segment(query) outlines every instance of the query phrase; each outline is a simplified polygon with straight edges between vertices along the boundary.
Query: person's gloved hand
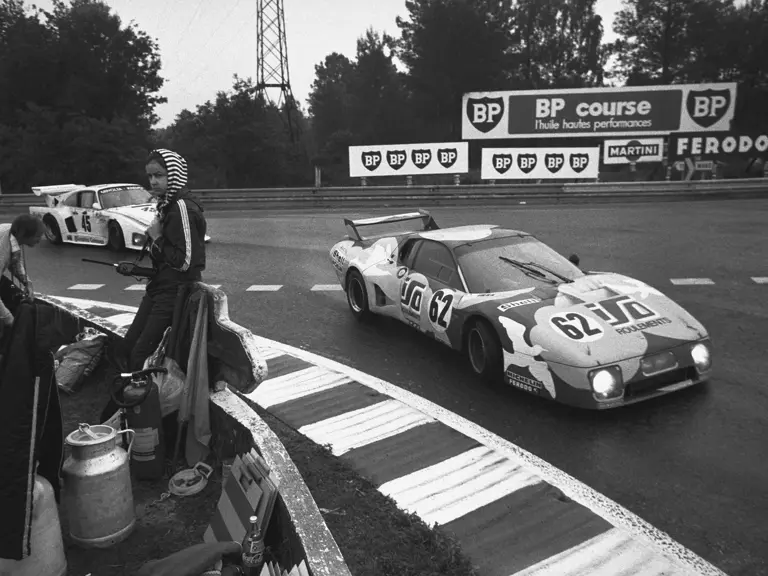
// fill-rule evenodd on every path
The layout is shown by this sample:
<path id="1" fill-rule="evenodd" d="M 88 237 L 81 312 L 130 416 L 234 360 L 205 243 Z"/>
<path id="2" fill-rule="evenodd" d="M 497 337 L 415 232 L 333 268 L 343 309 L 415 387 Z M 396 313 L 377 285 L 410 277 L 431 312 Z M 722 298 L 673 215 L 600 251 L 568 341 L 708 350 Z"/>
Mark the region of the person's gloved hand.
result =
<path id="1" fill-rule="evenodd" d="M 197 544 L 158 560 L 153 560 L 145 563 L 139 570 L 135 576 L 199 576 L 211 567 L 225 555 L 231 555 L 240 554 L 242 550 L 241 544 L 237 542 L 218 542 Z"/>
<path id="2" fill-rule="evenodd" d="M 127 276 L 131 276 L 134 272 L 135 264 L 128 262 L 120 262 L 117 267 L 117 272 L 122 275 Z"/>

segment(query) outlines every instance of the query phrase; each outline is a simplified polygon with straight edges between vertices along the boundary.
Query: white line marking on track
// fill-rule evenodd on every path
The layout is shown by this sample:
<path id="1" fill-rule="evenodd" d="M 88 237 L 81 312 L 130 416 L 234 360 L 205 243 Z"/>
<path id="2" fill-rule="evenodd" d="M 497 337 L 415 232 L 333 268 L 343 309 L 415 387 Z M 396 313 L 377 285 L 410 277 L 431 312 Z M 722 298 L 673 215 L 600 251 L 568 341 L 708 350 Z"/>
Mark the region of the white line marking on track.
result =
<path id="1" fill-rule="evenodd" d="M 485 446 L 481 446 L 384 484 L 378 488 L 382 493 L 392 497 L 400 507 L 421 517 L 427 525 L 443 525 L 525 487 L 543 481 L 527 469 Z"/>
<path id="2" fill-rule="evenodd" d="M 136 284 L 128 286 L 123 290 L 128 291 L 145 291 L 146 289 L 146 285 L 144 284 Z"/>
<path id="3" fill-rule="evenodd" d="M 671 279 L 671 283 L 674 285 L 715 285 L 714 281 L 708 278 L 680 278 L 678 279 Z"/>
<path id="4" fill-rule="evenodd" d="M 336 284 L 315 284 L 311 289 L 311 291 L 343 291 L 343 289 L 340 285 Z"/>
<path id="5" fill-rule="evenodd" d="M 130 312 L 134 314 L 138 311 L 138 307 L 111 303 L 102 301 L 96 301 L 85 299 L 57 296 L 52 296 L 52 297 L 65 303 L 68 303 L 79 307 L 86 310 L 93 308 L 102 308 L 122 312 Z"/>
<path id="6" fill-rule="evenodd" d="M 343 375 L 320 368 L 312 367 L 279 377 L 265 380 L 251 393 L 246 396 L 266 409 L 275 405 L 289 401 L 298 399 L 311 394 L 349 383 L 350 379 Z"/>
<path id="7" fill-rule="evenodd" d="M 398 401 L 390 399 L 361 409 L 355 410 L 302 427 L 298 431 L 321 445 L 331 444 L 333 454 L 339 456 L 354 448 L 360 447 L 401 433 L 420 425 L 435 421 L 421 412 Z"/>
<path id="8" fill-rule="evenodd" d="M 282 285 L 250 285 L 246 290 L 247 292 L 258 291 L 279 291 L 282 287 Z"/>
<path id="9" fill-rule="evenodd" d="M 135 314 L 128 312 L 123 313 L 107 317 L 105 319 L 110 322 L 120 327 L 125 326 L 129 326 L 133 321 Z"/>
<path id="10" fill-rule="evenodd" d="M 752 277 L 753 282 L 754 282 L 758 284 L 768 284 L 768 277 Z"/>
<path id="11" fill-rule="evenodd" d="M 66 289 L 71 290 L 96 290 L 106 285 L 102 284 L 75 284 Z"/>
<path id="12" fill-rule="evenodd" d="M 659 556 L 654 556 L 651 549 L 642 546 L 628 534 L 621 530 L 614 528 L 570 549 L 555 555 L 514 574 L 513 576 L 613 576 L 619 574 L 629 576 L 669 576 L 682 574 L 677 566 Z"/>
<path id="13" fill-rule="evenodd" d="M 603 518 L 613 525 L 624 529 L 646 545 L 676 562 L 675 565 L 681 569 L 688 568 L 690 576 L 727 576 L 724 572 L 683 546 L 668 535 L 619 504 L 530 452 L 492 433 L 477 424 L 415 394 L 376 377 L 317 354 L 260 336 L 254 335 L 259 347 L 276 349 L 311 363 L 346 375 L 353 380 L 414 408 L 486 446 L 508 456 L 512 460 L 516 459 L 533 469 L 538 476 L 559 489 L 567 496 Z"/>

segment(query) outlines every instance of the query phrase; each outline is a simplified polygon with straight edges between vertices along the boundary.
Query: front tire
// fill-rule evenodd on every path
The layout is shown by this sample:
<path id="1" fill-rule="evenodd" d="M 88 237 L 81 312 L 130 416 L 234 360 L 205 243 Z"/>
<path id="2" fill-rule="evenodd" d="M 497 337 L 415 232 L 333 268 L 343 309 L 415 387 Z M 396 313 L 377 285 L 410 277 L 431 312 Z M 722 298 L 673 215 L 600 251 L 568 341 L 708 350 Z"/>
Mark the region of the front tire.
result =
<path id="1" fill-rule="evenodd" d="M 57 245 L 62 244 L 62 237 L 60 229 L 57 222 L 54 218 L 50 216 L 46 216 L 43 221 L 46 228 L 45 235 L 51 244 Z"/>
<path id="2" fill-rule="evenodd" d="M 124 249 L 125 245 L 123 232 L 120 226 L 117 222 L 111 221 L 108 226 L 108 242 L 107 244 L 110 250 L 115 251 L 120 251 Z"/>
<path id="3" fill-rule="evenodd" d="M 498 336 L 487 321 L 479 319 L 473 321 L 468 330 L 466 344 L 467 354 L 472 370 L 486 382 L 497 383 L 503 380 L 503 357 L 501 345 Z"/>
<path id="4" fill-rule="evenodd" d="M 372 314 L 369 307 L 367 290 L 362 275 L 356 270 L 352 270 L 347 278 L 346 289 L 347 302 L 354 317 L 360 321 L 368 319 Z"/>

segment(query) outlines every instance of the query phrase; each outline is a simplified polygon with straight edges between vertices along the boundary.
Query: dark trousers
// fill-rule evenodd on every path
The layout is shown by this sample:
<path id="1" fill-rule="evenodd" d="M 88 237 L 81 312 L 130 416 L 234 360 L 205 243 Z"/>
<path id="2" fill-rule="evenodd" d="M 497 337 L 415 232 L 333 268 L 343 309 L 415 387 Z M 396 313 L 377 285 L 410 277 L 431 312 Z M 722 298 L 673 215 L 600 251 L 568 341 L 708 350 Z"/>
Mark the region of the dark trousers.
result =
<path id="1" fill-rule="evenodd" d="M 166 287 L 162 287 L 145 293 L 135 317 L 123 341 L 123 349 L 128 360 L 128 371 L 134 371 L 141 370 L 146 359 L 156 350 L 162 339 L 165 330 L 171 326 L 179 288 L 179 284 L 173 284 Z"/>

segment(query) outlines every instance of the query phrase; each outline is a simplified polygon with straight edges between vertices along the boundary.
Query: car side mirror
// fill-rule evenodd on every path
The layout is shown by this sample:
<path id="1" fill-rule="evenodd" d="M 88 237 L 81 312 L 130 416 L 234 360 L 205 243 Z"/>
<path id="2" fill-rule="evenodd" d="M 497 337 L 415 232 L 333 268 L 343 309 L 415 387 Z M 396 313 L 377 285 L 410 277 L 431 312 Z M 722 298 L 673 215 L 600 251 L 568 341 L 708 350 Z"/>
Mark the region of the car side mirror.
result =
<path id="1" fill-rule="evenodd" d="M 578 267 L 580 263 L 580 259 L 578 255 L 576 254 L 571 254 L 568 260 L 576 266 Z"/>

